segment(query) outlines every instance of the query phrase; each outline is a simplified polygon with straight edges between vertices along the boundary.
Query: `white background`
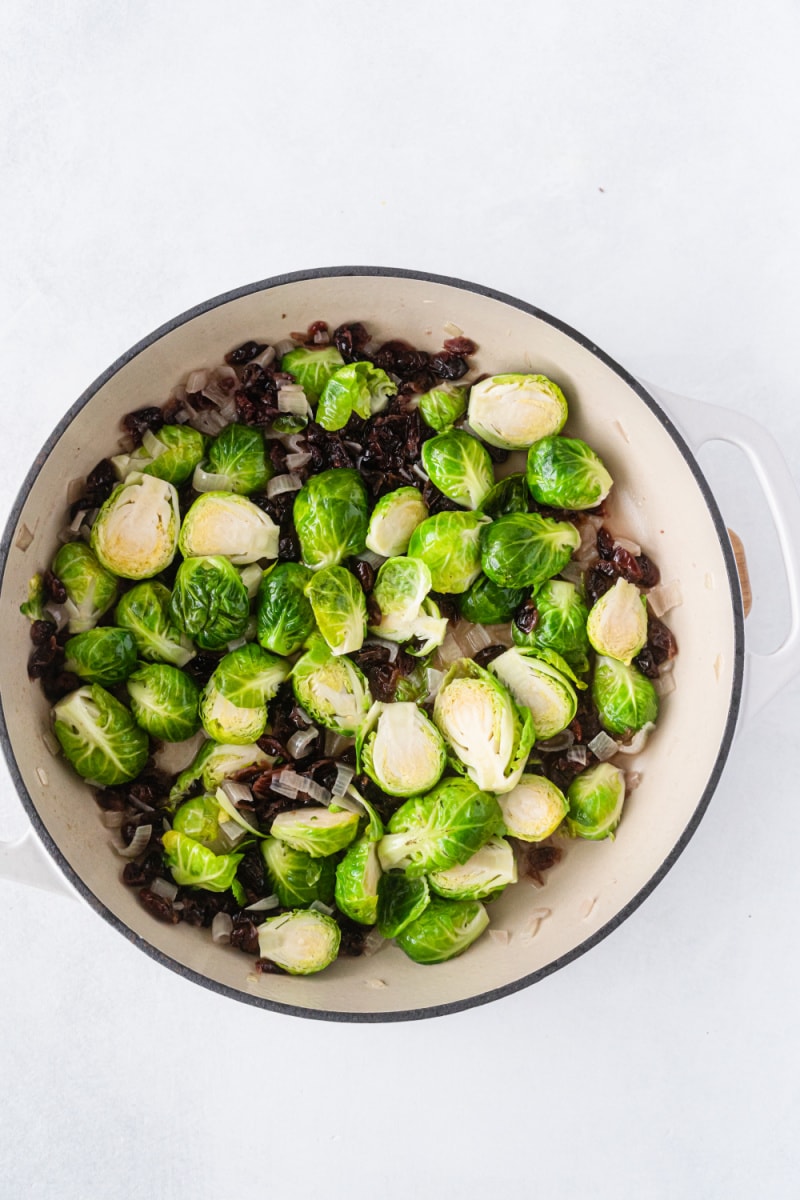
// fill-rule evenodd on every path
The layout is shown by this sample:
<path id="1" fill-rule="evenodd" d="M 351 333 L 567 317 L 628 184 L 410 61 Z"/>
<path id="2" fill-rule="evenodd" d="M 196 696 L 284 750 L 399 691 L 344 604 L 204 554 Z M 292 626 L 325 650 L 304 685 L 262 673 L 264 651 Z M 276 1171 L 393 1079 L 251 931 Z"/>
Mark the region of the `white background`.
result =
<path id="1" fill-rule="evenodd" d="M 403 266 L 469 278 L 529 300 L 579 328 L 629 369 L 667 388 L 753 414 L 775 432 L 796 475 L 800 467 L 797 355 L 800 284 L 798 5 L 782 0 L 754 4 L 436 0 L 161 4 L 151 0 L 6 0 L 0 16 L 3 260 L 0 502 L 7 511 L 33 457 L 63 410 L 125 348 L 176 313 L 218 292 L 286 270 L 351 262 Z M 82 905 L 0 881 L 0 1195 L 75 1200 L 193 1196 L 482 1198 L 514 1193 L 580 1198 L 796 1197 L 799 1184 L 797 737 L 800 689 L 796 682 L 740 734 L 721 785 L 694 840 L 662 885 L 620 930 L 582 959 L 531 989 L 484 1008 L 417 1024 L 353 1027 L 285 1018 L 219 998 L 155 965 Z M 775 546 L 765 534 L 754 481 L 728 451 L 709 460 L 712 482 L 751 550 L 757 603 L 748 631 L 762 649 L 776 645 L 788 619 Z M 8 837 L 25 823 L 3 771 L 0 832 Z"/>

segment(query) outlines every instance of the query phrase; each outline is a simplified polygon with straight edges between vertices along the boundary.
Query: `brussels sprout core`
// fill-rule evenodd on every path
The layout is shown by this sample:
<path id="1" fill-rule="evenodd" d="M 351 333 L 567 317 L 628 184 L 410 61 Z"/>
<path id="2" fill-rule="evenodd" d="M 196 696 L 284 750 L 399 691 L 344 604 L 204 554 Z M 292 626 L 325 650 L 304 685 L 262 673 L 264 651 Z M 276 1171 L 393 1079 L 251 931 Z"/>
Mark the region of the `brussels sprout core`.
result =
<path id="1" fill-rule="evenodd" d="M 565 423 L 568 415 L 567 403 L 560 387 L 542 375 L 507 374 L 492 377 L 474 385 L 470 391 L 468 417 L 471 428 L 485 441 L 492 445 L 510 450 L 527 448 L 544 436 L 558 433 Z"/>
<path id="2" fill-rule="evenodd" d="M 180 518 L 177 492 L 172 484 L 149 475 L 133 473 L 111 495 L 100 508 L 91 532 L 91 546 L 102 566 L 120 577 L 131 579 L 145 579 L 156 575 L 171 563 L 177 549 Z"/>
<path id="3" fill-rule="evenodd" d="M 596 601 L 589 613 L 587 623 L 587 632 L 589 641 L 598 654 L 616 659 L 628 665 L 644 646 L 647 640 L 647 620 L 646 601 L 635 585 L 619 577 L 613 587 Z"/>
<path id="4" fill-rule="evenodd" d="M 514 789 L 498 798 L 507 832 L 511 836 L 530 842 L 539 842 L 553 834 L 567 814 L 568 805 L 565 797 L 558 787 L 544 776 L 524 774 Z"/>

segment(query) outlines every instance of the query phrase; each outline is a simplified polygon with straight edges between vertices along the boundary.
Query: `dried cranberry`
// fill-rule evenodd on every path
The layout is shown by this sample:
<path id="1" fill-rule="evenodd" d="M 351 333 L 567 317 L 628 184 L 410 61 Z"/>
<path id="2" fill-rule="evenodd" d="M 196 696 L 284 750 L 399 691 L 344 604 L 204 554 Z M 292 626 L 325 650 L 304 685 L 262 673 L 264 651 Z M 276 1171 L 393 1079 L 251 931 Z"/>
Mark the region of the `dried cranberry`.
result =
<path id="1" fill-rule="evenodd" d="M 332 338 L 334 344 L 346 363 L 362 360 L 366 358 L 365 349 L 370 339 L 368 332 L 362 323 L 354 322 L 341 325 L 334 330 Z"/>
<path id="2" fill-rule="evenodd" d="M 660 571 L 656 564 L 645 554 L 640 554 L 636 559 L 640 572 L 639 585 L 646 590 L 656 586 L 660 581 Z"/>
<path id="3" fill-rule="evenodd" d="M 444 345 L 444 349 L 449 352 L 466 357 L 468 357 L 476 352 L 477 348 L 476 344 L 471 339 L 464 336 L 458 336 L 445 340 Z"/>
<path id="4" fill-rule="evenodd" d="M 394 339 L 383 344 L 373 357 L 374 365 L 403 379 L 427 368 L 430 356 L 424 351 L 418 350 L 405 341 L 398 339 Z"/>
<path id="5" fill-rule="evenodd" d="M 647 647 L 652 652 L 655 659 L 659 665 L 675 656 L 678 650 L 676 639 L 670 629 L 658 618 L 652 614 L 648 614 Z"/>
<path id="6" fill-rule="evenodd" d="M 28 661 L 28 674 L 30 679 L 42 678 L 46 671 L 61 653 L 60 649 L 57 644 L 55 636 L 51 636 L 48 641 L 37 644 L 31 654 Z"/>
<path id="7" fill-rule="evenodd" d="M 255 962 L 255 968 L 258 973 L 263 974 L 278 974 L 283 975 L 287 974 L 286 970 L 267 958 L 257 958 Z"/>
<path id="8" fill-rule="evenodd" d="M 128 413 L 123 419 L 122 423 L 124 428 L 132 437 L 137 445 L 141 444 L 143 435 L 147 430 L 155 432 L 163 427 L 164 420 L 162 408 L 154 406 L 150 406 Z"/>
<path id="9" fill-rule="evenodd" d="M 52 703 L 56 703 L 66 695 L 80 687 L 83 681 L 76 675 L 71 672 L 50 668 L 41 677 L 42 687 L 46 698 Z"/>
<path id="10" fill-rule="evenodd" d="M 362 671 L 366 671 L 368 668 L 380 665 L 389 662 L 390 658 L 390 653 L 387 647 L 376 645 L 367 645 L 349 656 Z"/>
<path id="11" fill-rule="evenodd" d="M 266 344 L 261 344 L 251 340 L 244 343 L 229 353 L 225 356 L 225 362 L 232 366 L 242 365 L 247 363 L 261 353 L 266 348 Z"/>
<path id="12" fill-rule="evenodd" d="M 230 945 L 248 954 L 256 954 L 258 950 L 258 935 L 255 923 L 243 914 L 238 914 L 233 917 L 233 927 L 230 937 Z"/>
<path id="13" fill-rule="evenodd" d="M 355 559 L 350 559 L 346 562 L 346 566 L 359 582 L 362 589 L 366 594 L 373 590 L 375 582 L 375 570 L 369 563 L 363 560 Z"/>
<path id="14" fill-rule="evenodd" d="M 452 381 L 459 379 L 468 371 L 468 364 L 462 356 L 443 349 L 442 351 L 431 357 L 428 365 L 431 371 L 441 379 Z"/>
<path id="15" fill-rule="evenodd" d="M 493 644 L 480 650 L 474 657 L 474 660 L 477 665 L 485 668 L 488 664 L 505 651 L 508 648 L 500 644 Z"/>
<path id="16" fill-rule="evenodd" d="M 179 913 L 175 911 L 170 900 L 151 891 L 147 888 L 143 888 L 139 893 L 139 899 L 145 909 L 155 918 L 166 923 L 177 924 L 180 919 Z"/>
<path id="17" fill-rule="evenodd" d="M 207 683 L 211 675 L 218 665 L 221 655 L 220 653 L 208 651 L 200 651 L 182 668 L 193 680 L 197 684 L 202 687 Z"/>
<path id="18" fill-rule="evenodd" d="M 531 595 L 517 608 L 513 619 L 516 626 L 522 633 L 529 634 L 536 628 L 539 618 L 539 611 L 537 607 L 533 596 Z"/>
<path id="19" fill-rule="evenodd" d="M 363 954 L 368 928 L 351 920 L 337 911 L 336 918 L 341 931 L 340 954 L 344 956 L 357 957 Z"/>
<path id="20" fill-rule="evenodd" d="M 373 698 L 378 701 L 385 702 L 391 702 L 394 698 L 398 682 L 401 676 L 400 670 L 396 663 L 388 662 L 368 669 L 367 676 Z"/>
<path id="21" fill-rule="evenodd" d="M 602 525 L 597 531 L 596 540 L 597 551 L 601 559 L 607 561 L 611 561 L 614 555 L 615 541 L 610 532 Z"/>
<path id="22" fill-rule="evenodd" d="M 641 571 L 637 559 L 626 549 L 621 546 L 617 545 L 614 549 L 612 562 L 621 577 L 631 583 L 635 584 L 639 583 L 641 576 Z"/>
<path id="23" fill-rule="evenodd" d="M 592 605 L 613 586 L 617 577 L 616 571 L 612 563 L 601 560 L 598 564 L 589 571 L 586 577 L 586 590 L 589 601 Z"/>
<path id="24" fill-rule="evenodd" d="M 237 870 L 237 875 L 244 887 L 262 895 L 266 893 L 266 879 L 263 859 L 259 850 L 255 846 L 246 850 Z"/>
<path id="25" fill-rule="evenodd" d="M 562 856 L 561 849 L 549 843 L 522 843 L 515 840 L 515 845 L 525 873 L 541 886 L 544 882 L 543 872 L 547 871 L 559 862 Z"/>
<path id="26" fill-rule="evenodd" d="M 446 496 L 428 479 L 424 484 L 422 490 L 422 495 L 425 502 L 431 515 L 435 515 L 441 512 L 461 510 L 461 506 Z"/>
<path id="27" fill-rule="evenodd" d="M 44 619 L 32 622 L 30 629 L 30 634 L 31 640 L 35 646 L 47 645 L 56 637 L 57 627 L 53 622 Z"/>
<path id="28" fill-rule="evenodd" d="M 651 679 L 656 679 L 659 675 L 659 668 L 652 650 L 646 646 L 633 660 L 635 666 L 646 676 Z"/>

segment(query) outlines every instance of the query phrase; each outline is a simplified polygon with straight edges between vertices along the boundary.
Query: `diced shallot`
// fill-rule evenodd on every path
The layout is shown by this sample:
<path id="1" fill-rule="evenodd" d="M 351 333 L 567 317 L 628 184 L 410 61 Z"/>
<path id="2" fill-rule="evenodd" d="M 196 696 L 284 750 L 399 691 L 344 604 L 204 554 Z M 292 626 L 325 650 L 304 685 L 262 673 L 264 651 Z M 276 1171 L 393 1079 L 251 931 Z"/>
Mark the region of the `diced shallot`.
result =
<path id="1" fill-rule="evenodd" d="M 606 732 L 601 730 L 588 744 L 589 748 L 598 760 L 602 762 L 608 760 L 616 754 L 620 748 L 617 742 L 609 736 Z"/>
<path id="2" fill-rule="evenodd" d="M 120 857 L 132 859 L 143 853 L 149 843 L 152 833 L 152 824 L 143 824 L 137 828 L 129 845 L 125 847 L 114 846 L 117 853 Z"/>
<path id="3" fill-rule="evenodd" d="M 300 790 L 304 790 L 304 786 L 307 781 L 304 777 L 289 769 L 288 769 L 272 776 L 269 787 L 272 791 L 291 799 L 296 798 Z"/>
<path id="4" fill-rule="evenodd" d="M 566 752 L 566 757 L 569 762 L 575 763 L 582 767 L 588 766 L 590 755 L 588 747 L 584 745 L 571 745 Z"/>
<path id="5" fill-rule="evenodd" d="M 285 384 L 279 388 L 277 396 L 277 406 L 280 412 L 301 416 L 307 416 L 309 411 L 308 401 L 301 386 L 294 384 Z"/>
<path id="6" fill-rule="evenodd" d="M 330 730 L 325 732 L 324 751 L 326 757 L 338 758 L 346 750 L 353 746 L 354 740 Z"/>
<path id="7" fill-rule="evenodd" d="M 277 357 L 281 358 L 296 348 L 297 343 L 291 339 L 283 339 L 274 343 L 274 350 Z"/>
<path id="8" fill-rule="evenodd" d="M 334 909 L 330 906 L 318 899 L 315 899 L 310 903 L 309 908 L 320 912 L 328 916 L 332 916 Z"/>
<path id="9" fill-rule="evenodd" d="M 680 581 L 676 579 L 664 584 L 660 584 L 650 590 L 647 594 L 647 600 L 655 616 L 659 618 L 683 603 L 683 596 Z"/>
<path id="10" fill-rule="evenodd" d="M 618 743 L 616 748 L 619 753 L 632 755 L 640 753 L 645 747 L 650 735 L 655 728 L 655 724 L 651 722 L 644 724 L 641 729 L 637 731 L 629 743 Z"/>
<path id="11" fill-rule="evenodd" d="M 537 748 L 546 753 L 559 752 L 568 749 L 574 741 L 574 735 L 571 730 L 566 729 L 547 740 L 538 743 Z"/>
<path id="12" fill-rule="evenodd" d="M 399 651 L 399 644 L 376 636 L 372 636 L 364 641 L 364 646 L 374 645 L 379 646 L 387 650 L 389 657 L 389 662 L 395 662 Z"/>
<path id="13" fill-rule="evenodd" d="M 112 829 L 119 829 L 126 819 L 126 815 L 124 811 L 104 810 L 101 813 L 101 820 L 103 825 L 107 828 Z"/>
<path id="14" fill-rule="evenodd" d="M 311 461 L 312 454 L 307 451 L 298 451 L 286 455 L 286 465 L 289 471 L 292 472 L 305 466 Z"/>
<path id="15" fill-rule="evenodd" d="M 235 846 L 239 842 L 246 836 L 247 830 L 241 825 L 233 820 L 219 821 L 219 829 L 222 834 L 231 847 Z"/>
<path id="16" fill-rule="evenodd" d="M 427 689 L 426 700 L 429 701 L 435 698 L 439 691 L 444 678 L 444 672 L 431 667 L 426 669 L 426 677 Z"/>
<path id="17" fill-rule="evenodd" d="M 371 957 L 389 945 L 389 941 L 378 931 L 377 927 L 371 927 L 364 940 L 362 954 L 366 957 Z"/>
<path id="18" fill-rule="evenodd" d="M 178 894 L 178 886 L 173 882 L 157 876 L 152 881 L 150 885 L 150 891 L 156 895 L 165 899 L 171 902 L 175 900 Z"/>
<path id="19" fill-rule="evenodd" d="M 252 904 L 245 907 L 244 911 L 249 912 L 259 912 L 268 911 L 280 906 L 280 901 L 278 895 L 272 894 L 271 895 L 261 898 Z"/>
<path id="20" fill-rule="evenodd" d="M 299 490 L 303 485 L 302 481 L 298 475 L 292 472 L 287 473 L 274 476 L 268 481 L 266 489 L 268 498 L 272 499 L 284 493 Z"/>
<path id="21" fill-rule="evenodd" d="M 251 804 L 253 800 L 252 790 L 245 784 L 234 780 L 227 779 L 222 782 L 221 787 L 226 796 L 233 804 L 244 803 Z"/>
<path id="22" fill-rule="evenodd" d="M 653 681 L 654 688 L 659 697 L 663 697 L 674 691 L 676 686 L 673 672 L 668 672 L 661 675 Z"/>
<path id="23" fill-rule="evenodd" d="M 211 933 L 212 941 L 216 944 L 226 944 L 230 942 L 233 925 L 231 916 L 225 912 L 219 912 L 214 915 L 211 927 Z"/>
<path id="24" fill-rule="evenodd" d="M 201 393 L 207 385 L 209 381 L 209 372 L 205 369 L 199 369 L 191 372 L 186 381 L 185 386 L 187 394 L 194 394 Z"/>
<path id="25" fill-rule="evenodd" d="M 316 726 L 312 725 L 306 729 L 297 731 L 291 735 L 286 744 L 287 749 L 292 758 L 297 759 L 302 758 L 309 744 L 313 742 L 318 735 L 319 731 Z"/>
<path id="26" fill-rule="evenodd" d="M 337 774 L 331 790 L 334 797 L 340 797 L 344 796 L 350 783 L 354 777 L 354 769 L 349 765 L 342 763 L 337 763 Z"/>
<path id="27" fill-rule="evenodd" d="M 52 734 L 49 730 L 45 730 L 42 734 L 42 741 L 51 755 L 55 757 L 59 756 L 61 752 L 60 744 L 54 734 Z"/>
<path id="28" fill-rule="evenodd" d="M 615 540 L 615 545 L 622 548 L 635 557 L 641 555 L 642 549 L 640 545 L 634 541 L 621 537 L 617 537 Z"/>
<path id="29" fill-rule="evenodd" d="M 379 554 L 373 551 L 366 549 L 359 554 L 359 559 L 365 562 L 369 565 L 377 569 L 386 561 L 385 556 Z"/>

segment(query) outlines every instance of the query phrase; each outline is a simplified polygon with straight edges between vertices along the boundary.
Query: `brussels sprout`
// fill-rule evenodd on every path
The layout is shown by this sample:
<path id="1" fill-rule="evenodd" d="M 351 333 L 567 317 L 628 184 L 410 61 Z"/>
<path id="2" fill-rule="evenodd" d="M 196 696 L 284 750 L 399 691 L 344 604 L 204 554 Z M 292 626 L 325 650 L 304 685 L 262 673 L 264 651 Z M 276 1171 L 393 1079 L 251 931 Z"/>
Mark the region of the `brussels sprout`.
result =
<path id="1" fill-rule="evenodd" d="M 408 702 L 421 703 L 427 700 L 430 689 L 426 660 L 422 659 L 408 674 L 399 676 L 396 683 L 394 697 L 394 702 Z"/>
<path id="2" fill-rule="evenodd" d="M 502 516 L 506 516 L 515 513 L 528 513 L 530 509 L 530 494 L 524 474 L 519 473 L 509 475 L 497 482 L 485 496 L 478 510 L 494 520 Z"/>
<path id="3" fill-rule="evenodd" d="M 378 885 L 377 918 L 378 929 L 384 938 L 390 939 L 395 937 L 424 911 L 430 901 L 430 893 L 428 881 L 423 877 L 410 878 L 400 872 L 393 871 L 381 876 Z"/>
<path id="4" fill-rule="evenodd" d="M 488 524 L 488 518 L 478 513 L 466 511 L 444 511 L 425 520 L 417 528 L 411 538 L 408 551 L 410 557 L 422 559 L 430 570 L 433 590 L 444 593 L 460 593 L 466 591 L 481 572 L 479 541 L 482 528 Z"/>
<path id="5" fill-rule="evenodd" d="M 288 678 L 291 670 L 290 664 L 283 659 L 264 650 L 253 644 L 247 644 L 227 653 L 218 663 L 211 678 L 218 692 L 233 704 L 243 707 L 253 707 L 267 704 L 277 693 L 280 684 Z"/>
<path id="6" fill-rule="evenodd" d="M 568 809 L 566 798 L 559 788 L 544 776 L 525 773 L 514 789 L 498 798 L 506 830 L 509 835 L 527 842 L 539 842 L 553 834 L 566 816 Z"/>
<path id="7" fill-rule="evenodd" d="M 298 702 L 310 715 L 315 723 L 344 736 L 354 736 L 370 708 L 371 700 L 366 678 L 357 666 L 346 656 L 334 657 L 320 637 L 297 662 L 292 671 L 292 681 L 295 696 Z"/>
<path id="8" fill-rule="evenodd" d="M 619 576 L 614 586 L 598 599 L 589 612 L 586 629 L 589 642 L 598 654 L 616 659 L 628 666 L 647 642 L 647 610 L 646 601 L 635 585 Z"/>
<path id="9" fill-rule="evenodd" d="M 251 744 L 264 734 L 267 722 L 267 707 L 263 704 L 248 706 L 236 705 L 221 693 L 212 676 L 201 695 L 199 706 L 199 714 L 202 725 L 209 737 L 220 743 L 227 744 Z"/>
<path id="10" fill-rule="evenodd" d="M 278 564 L 263 576 L 257 595 L 257 640 L 264 648 L 280 655 L 287 656 L 293 654 L 303 646 L 315 628 L 315 619 L 311 605 L 304 591 L 312 575 L 311 570 L 299 563 L 287 562 Z"/>
<path id="11" fill-rule="evenodd" d="M 447 672 L 435 700 L 433 715 L 435 723 L 445 738 L 455 767 L 469 776 L 479 788 L 498 793 L 511 790 L 520 778 L 534 741 L 534 726 L 528 708 L 520 709 L 502 683 L 470 659 L 463 658 L 456 661 Z"/>
<path id="12" fill-rule="evenodd" d="M 198 646 L 208 650 L 219 649 L 243 635 L 249 619 L 249 601 L 246 588 L 236 570 L 228 559 L 222 556 L 199 556 L 185 559 L 179 566 L 169 607 L 169 615 L 178 627 L 194 639 Z"/>
<path id="13" fill-rule="evenodd" d="M 180 530 L 179 547 L 185 558 L 217 556 L 224 556 L 236 565 L 245 565 L 262 558 L 274 559 L 278 556 L 279 527 L 273 523 L 269 516 L 244 496 L 227 491 L 208 491 L 193 502 L 185 516 Z"/>
<path id="14" fill-rule="evenodd" d="M 459 607 L 461 616 L 466 620 L 478 624 L 501 624 L 510 621 L 516 610 L 526 597 L 526 589 L 504 588 L 497 585 L 485 575 L 480 575 L 461 598 Z"/>
<path id="15" fill-rule="evenodd" d="M 577 695 L 573 685 L 563 672 L 532 652 L 513 647 L 497 657 L 489 665 L 489 670 L 503 682 L 518 703 L 530 712 L 537 740 L 547 740 L 566 728 L 574 718 L 577 711 Z"/>
<path id="16" fill-rule="evenodd" d="M 32 622 L 48 619 L 44 607 L 45 596 L 43 578 L 41 574 L 37 573 L 28 582 L 28 598 L 20 607 L 20 613 L 25 616 Z"/>
<path id="17" fill-rule="evenodd" d="M 567 402 L 560 388 L 543 375 L 507 374 L 491 377 L 473 385 L 470 391 L 468 411 L 468 422 L 478 436 L 491 445 L 511 450 L 526 448 L 546 436 L 558 433 L 565 424 L 568 413 Z"/>
<path id="18" fill-rule="evenodd" d="M 590 840 L 601 840 L 613 836 L 621 818 L 625 795 L 625 780 L 623 771 L 607 762 L 601 762 L 583 772 L 574 779 L 567 792 L 569 812 L 565 822 L 570 835 Z"/>
<path id="19" fill-rule="evenodd" d="M 358 361 L 341 367 L 330 376 L 321 394 L 316 414 L 316 421 L 325 429 L 331 431 L 339 430 L 345 426 L 353 413 L 365 419 L 385 408 L 389 398 L 397 392 L 397 386 L 383 370 L 365 361 Z"/>
<path id="20" fill-rule="evenodd" d="M 263 434 L 259 429 L 234 423 L 224 427 L 209 447 L 206 466 L 198 466 L 194 473 L 192 485 L 195 491 L 203 492 L 218 491 L 247 495 L 263 488 L 274 473 L 271 462 L 266 455 Z"/>
<path id="21" fill-rule="evenodd" d="M 247 745 L 219 744 L 211 740 L 203 744 L 189 767 L 179 774 L 169 796 L 170 804 L 174 805 L 182 799 L 199 779 L 206 792 L 212 792 L 225 780 L 252 767 L 267 769 L 275 761 L 255 744 Z"/>
<path id="22" fill-rule="evenodd" d="M 172 820 L 172 827 L 174 831 L 181 833 L 210 849 L 220 837 L 219 821 L 220 809 L 215 797 L 207 795 L 201 795 L 185 801 L 176 811 Z"/>
<path id="23" fill-rule="evenodd" d="M 338 924 L 330 917 L 316 910 L 300 909 L 271 918 L 258 927 L 259 951 L 260 956 L 270 960 L 292 975 L 308 975 L 322 970 L 336 959 L 341 939 L 341 933 Z"/>
<path id="24" fill-rule="evenodd" d="M 191 477 L 192 473 L 203 457 L 205 446 L 205 439 L 203 435 L 188 425 L 166 425 L 157 431 L 145 430 L 142 445 L 130 454 L 114 456 L 111 460 L 119 479 L 126 480 L 133 471 L 159 478 L 179 487 Z"/>
<path id="25" fill-rule="evenodd" d="M 193 680 L 181 670 L 169 665 L 152 664 L 140 668 L 129 677 L 126 685 L 133 715 L 138 724 L 154 737 L 169 742 L 180 742 L 192 737 L 201 726 L 198 713 L 199 691 Z"/>
<path id="26" fill-rule="evenodd" d="M 366 488 L 359 472 L 348 468 L 333 468 L 312 476 L 298 493 L 294 503 L 293 512 L 296 533 L 300 541 L 303 563 L 315 570 L 340 563 L 346 557 L 359 554 L 364 550 L 368 523 L 368 504 Z"/>
<path id="27" fill-rule="evenodd" d="M 118 590 L 118 580 L 100 564 L 90 547 L 82 542 L 71 542 L 61 546 L 53 562 L 52 571 L 64 586 L 67 596 L 64 607 L 69 623 L 69 633 L 81 633 L 93 628 L 99 620 L 113 605 L 117 598 Z"/>
<path id="28" fill-rule="evenodd" d="M 318 347 L 300 346 L 283 355 L 281 361 L 281 371 L 291 374 L 302 388 L 308 400 L 312 405 L 316 405 L 329 380 L 336 371 L 344 365 L 344 360 L 338 350 L 332 344 Z"/>
<path id="29" fill-rule="evenodd" d="M 101 507 L 91 530 L 91 546 L 101 565 L 118 576 L 136 580 L 150 578 L 169 566 L 177 550 L 180 519 L 177 490 L 170 482 L 133 472 L 122 484 L 118 485 Z"/>
<path id="30" fill-rule="evenodd" d="M 576 586 L 568 581 L 551 579 L 539 588 L 534 597 L 539 618 L 531 633 L 523 633 L 516 624 L 512 624 L 512 637 L 515 644 L 525 648 L 554 650 L 560 655 L 577 671 L 587 670 L 589 644 L 586 628 L 588 611 Z"/>
<path id="31" fill-rule="evenodd" d="M 446 765 L 446 752 L 444 743 L 437 729 L 416 704 L 407 702 L 374 705 L 374 724 L 365 721 L 366 732 L 360 749 L 363 768 L 369 776 L 383 791 L 392 796 L 409 797 L 428 791 L 438 782 Z"/>
<path id="32" fill-rule="evenodd" d="M 494 898 L 504 890 L 506 886 L 517 881 L 517 868 L 513 850 L 510 844 L 502 837 L 494 836 L 463 864 L 453 866 L 442 871 L 432 872 L 429 877 L 430 886 L 433 892 L 446 899 L 459 900 L 477 900 Z M 505 797 L 498 797 L 502 809 Z"/>
<path id="33" fill-rule="evenodd" d="M 467 408 L 467 387 L 450 383 L 444 383 L 421 395 L 419 402 L 419 410 L 423 419 L 427 425 L 439 432 L 445 432 L 465 415 Z"/>
<path id="34" fill-rule="evenodd" d="M 496 798 L 465 778 L 446 778 L 426 795 L 407 800 L 391 817 L 388 827 L 389 831 L 378 844 L 379 861 L 384 870 L 401 869 L 411 878 L 465 862 L 502 827 L 502 815 Z"/>
<path id="35" fill-rule="evenodd" d="M 430 570 L 422 559 L 398 556 L 386 560 L 379 569 L 372 595 L 381 615 L 379 623 L 369 626 L 371 632 L 388 640 L 401 643 L 418 637 L 423 644 L 416 653 L 426 655 L 443 642 L 447 632 L 447 620 L 441 616 L 437 605 L 426 598 L 431 586 Z"/>
<path id="36" fill-rule="evenodd" d="M 323 858 L 336 853 L 349 845 L 357 835 L 359 822 L 358 814 L 345 810 L 334 811 L 330 808 L 311 806 L 305 808 L 285 811 L 278 814 L 272 824 L 271 835 L 293 848 L 302 851 L 314 858 Z"/>
<path id="37" fill-rule="evenodd" d="M 502 517 L 488 525 L 480 532 L 481 562 L 484 573 L 494 582 L 503 587 L 519 588 L 536 587 L 562 570 L 580 543 L 580 535 L 576 527 L 568 522 L 559 522 L 535 513 L 518 513 Z"/>
<path id="38" fill-rule="evenodd" d="M 489 917 L 483 904 L 475 900 L 449 900 L 434 898 L 423 912 L 398 935 L 397 944 L 415 963 L 426 964 L 444 962 L 462 953 L 477 940 L 489 925 Z"/>
<path id="39" fill-rule="evenodd" d="M 540 504 L 571 510 L 583 510 L 595 507 L 609 494 L 613 481 L 598 455 L 583 441 L 562 436 L 543 437 L 531 447 L 527 459 L 527 482 L 533 496 Z"/>
<path id="40" fill-rule="evenodd" d="M 613 658 L 600 656 L 596 659 L 592 687 L 592 697 L 598 712 L 603 728 L 610 733 L 625 735 L 657 720 L 659 708 L 658 697 L 652 682 L 633 665 L 627 665 Z"/>
<path id="41" fill-rule="evenodd" d="M 113 786 L 133 780 L 145 766 L 149 753 L 149 741 L 147 735 L 135 722 L 129 711 L 99 684 L 80 687 L 59 701 L 53 708 L 55 734 L 67 759 L 81 776 L 104 786 Z"/>
<path id="42" fill-rule="evenodd" d="M 128 629 L 104 626 L 78 634 L 67 641 L 64 648 L 66 656 L 65 669 L 91 682 L 112 685 L 123 682 L 136 668 L 137 650 L 135 639 Z"/>
<path id="43" fill-rule="evenodd" d="M 242 854 L 218 855 L 184 833 L 172 829 L 164 833 L 162 840 L 166 863 L 177 886 L 191 886 L 217 893 L 226 891 L 232 887 L 238 865 L 243 858 Z"/>
<path id="44" fill-rule="evenodd" d="M 374 925 L 377 920 L 378 886 L 381 874 L 376 842 L 365 835 L 350 845 L 336 868 L 335 901 L 338 908 L 348 918 L 364 925 Z"/>
<path id="45" fill-rule="evenodd" d="M 353 574 L 343 566 L 334 565 L 315 572 L 306 587 L 306 595 L 311 605 L 319 630 L 335 656 L 357 651 L 361 648 L 366 633 L 367 621 L 367 610 L 365 596 L 360 584 Z"/>
<path id="46" fill-rule="evenodd" d="M 492 461 L 487 451 L 478 440 L 461 430 L 452 430 L 425 441 L 422 445 L 421 455 L 424 468 L 435 487 L 447 497 L 469 509 L 477 509 L 494 484 L 494 477 Z"/>
<path id="47" fill-rule="evenodd" d="M 387 493 L 377 502 L 370 518 L 366 539 L 366 548 L 374 553 L 387 557 L 401 556 L 406 553 L 410 539 L 414 531 L 428 516 L 428 507 L 417 488 L 409 486 Z"/>
<path id="48" fill-rule="evenodd" d="M 154 582 L 144 582 L 133 587 L 121 597 L 114 614 L 116 625 L 130 630 L 136 641 L 139 657 L 151 661 L 163 661 L 182 668 L 196 653 L 193 643 L 172 620 L 170 614 L 171 592 L 161 584 Z"/>
<path id="49" fill-rule="evenodd" d="M 330 857 L 313 857 L 274 837 L 270 837 L 261 842 L 261 852 L 270 883 L 282 906 L 288 908 L 306 908 L 316 900 L 330 905 L 333 901 L 336 876 L 336 861 Z"/>

